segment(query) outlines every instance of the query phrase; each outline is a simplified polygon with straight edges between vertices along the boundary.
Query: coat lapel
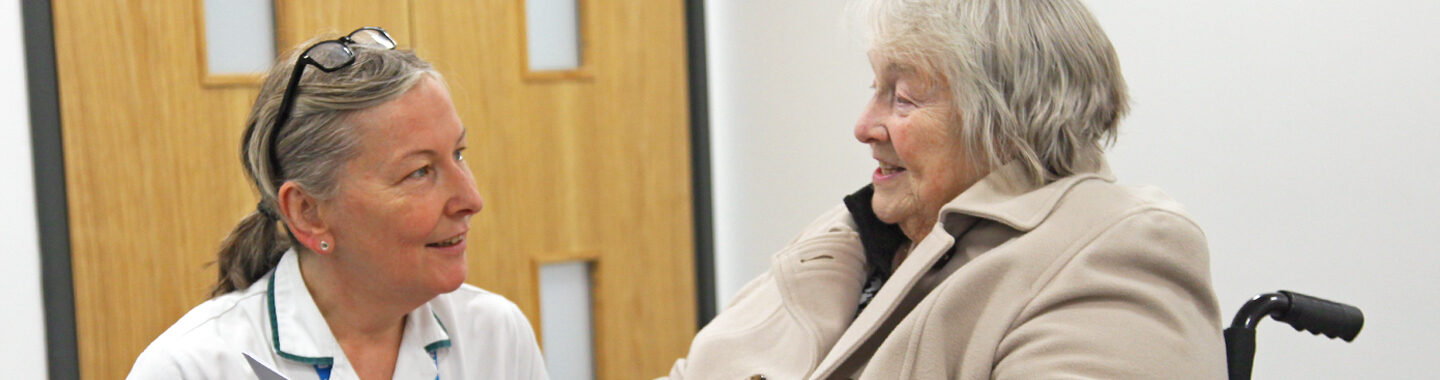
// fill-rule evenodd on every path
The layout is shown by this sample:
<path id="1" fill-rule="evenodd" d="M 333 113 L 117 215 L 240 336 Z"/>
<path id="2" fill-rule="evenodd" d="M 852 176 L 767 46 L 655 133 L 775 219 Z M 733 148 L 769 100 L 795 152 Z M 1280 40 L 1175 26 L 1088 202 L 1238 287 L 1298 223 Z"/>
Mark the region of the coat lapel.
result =
<path id="1" fill-rule="evenodd" d="M 950 234 L 932 232 L 925 239 L 919 242 L 891 277 L 840 338 L 813 373 L 812 378 L 821 379 L 830 377 L 840 364 L 860 347 L 896 309 L 904 295 L 910 291 L 926 271 L 933 266 L 954 241 Z"/>

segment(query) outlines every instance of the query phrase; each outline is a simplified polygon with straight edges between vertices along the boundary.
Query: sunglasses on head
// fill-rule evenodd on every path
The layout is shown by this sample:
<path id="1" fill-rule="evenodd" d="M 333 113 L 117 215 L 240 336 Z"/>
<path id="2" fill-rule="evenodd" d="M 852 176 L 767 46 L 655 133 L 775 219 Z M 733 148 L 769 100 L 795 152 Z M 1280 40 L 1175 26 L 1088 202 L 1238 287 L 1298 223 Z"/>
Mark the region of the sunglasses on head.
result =
<path id="1" fill-rule="evenodd" d="M 269 133 L 269 159 L 272 170 L 277 177 L 283 177 L 277 154 L 279 132 L 288 120 L 298 93 L 299 82 L 306 67 L 312 65 L 325 72 L 333 72 L 349 66 L 355 62 L 356 56 L 350 46 L 358 44 L 387 49 L 395 49 L 397 44 L 384 29 L 377 27 L 362 27 L 343 37 L 333 40 L 319 42 L 307 48 L 298 58 L 287 86 L 274 124 Z"/>

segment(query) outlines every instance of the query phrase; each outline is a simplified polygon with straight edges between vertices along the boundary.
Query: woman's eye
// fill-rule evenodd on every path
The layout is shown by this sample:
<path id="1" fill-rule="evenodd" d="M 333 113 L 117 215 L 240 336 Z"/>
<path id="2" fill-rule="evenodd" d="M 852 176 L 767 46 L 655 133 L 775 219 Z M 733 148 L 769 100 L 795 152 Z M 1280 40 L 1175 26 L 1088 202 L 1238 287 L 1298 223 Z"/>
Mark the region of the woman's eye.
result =
<path id="1" fill-rule="evenodd" d="M 458 161 L 464 161 L 464 157 L 463 154 L 464 148 L 456 150 L 453 154 L 453 157 Z"/>
<path id="2" fill-rule="evenodd" d="M 408 178 L 413 179 L 418 179 L 423 178 L 429 175 L 431 170 L 431 167 L 427 165 L 414 171 L 409 174 Z"/>
<path id="3" fill-rule="evenodd" d="M 894 97 L 895 105 L 895 109 L 902 114 L 906 114 L 915 109 L 919 106 L 913 101 L 903 96 L 896 95 Z"/>

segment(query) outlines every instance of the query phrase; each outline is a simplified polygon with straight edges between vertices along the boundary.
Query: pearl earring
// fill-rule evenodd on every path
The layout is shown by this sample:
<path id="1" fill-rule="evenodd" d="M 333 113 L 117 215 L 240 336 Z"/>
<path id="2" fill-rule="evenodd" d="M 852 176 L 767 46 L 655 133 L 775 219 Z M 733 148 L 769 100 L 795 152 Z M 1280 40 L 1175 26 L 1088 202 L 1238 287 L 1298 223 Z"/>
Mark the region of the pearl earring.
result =
<path id="1" fill-rule="evenodd" d="M 330 250 L 330 245 L 329 243 L 325 241 L 321 241 L 319 245 L 322 251 L 326 251 Z"/>

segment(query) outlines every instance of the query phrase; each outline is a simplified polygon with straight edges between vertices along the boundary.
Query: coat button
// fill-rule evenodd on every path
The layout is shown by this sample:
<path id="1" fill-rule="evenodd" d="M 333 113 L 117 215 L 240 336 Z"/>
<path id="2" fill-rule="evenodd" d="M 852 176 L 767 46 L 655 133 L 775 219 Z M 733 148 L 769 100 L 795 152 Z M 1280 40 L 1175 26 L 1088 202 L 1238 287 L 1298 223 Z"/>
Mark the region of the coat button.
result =
<path id="1" fill-rule="evenodd" d="M 764 375 L 760 374 L 756 374 L 749 377 L 748 380 L 767 380 L 767 379 Z"/>

